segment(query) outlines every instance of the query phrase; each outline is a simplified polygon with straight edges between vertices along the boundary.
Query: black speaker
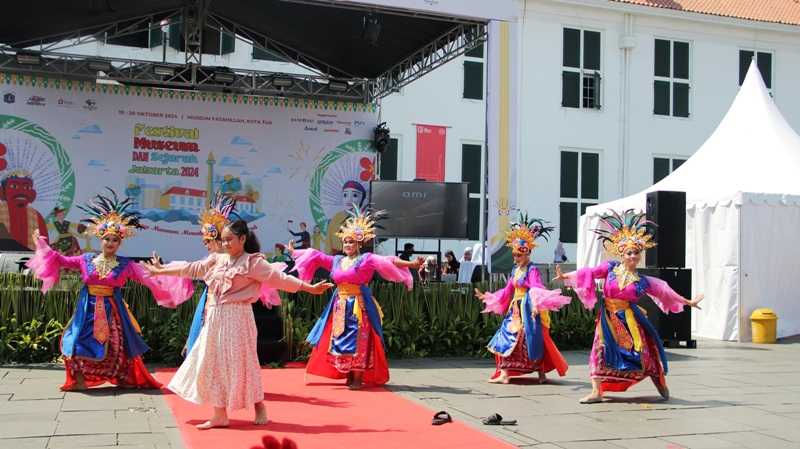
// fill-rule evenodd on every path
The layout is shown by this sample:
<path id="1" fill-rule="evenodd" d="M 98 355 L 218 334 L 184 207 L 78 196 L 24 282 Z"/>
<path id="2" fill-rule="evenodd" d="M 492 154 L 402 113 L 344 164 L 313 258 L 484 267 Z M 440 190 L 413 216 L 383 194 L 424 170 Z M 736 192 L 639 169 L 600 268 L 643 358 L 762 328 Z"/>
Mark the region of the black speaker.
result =
<path id="1" fill-rule="evenodd" d="M 667 346 L 673 346 L 681 342 L 685 342 L 687 347 L 692 348 L 696 347 L 696 342 L 691 337 L 691 307 L 685 306 L 682 312 L 675 314 L 665 314 L 653 301 L 646 293 L 637 303 L 645 310 L 649 320 L 657 330 L 660 336 Z M 645 275 L 661 279 L 668 283 L 672 289 L 687 299 L 691 297 L 692 273 L 691 269 L 655 268 L 638 269 L 639 275 Z"/>
<path id="2" fill-rule="evenodd" d="M 645 258 L 646 266 L 653 268 L 681 268 L 685 266 L 686 226 L 686 192 L 660 191 L 647 193 L 646 206 L 646 218 L 658 225 L 655 231 L 654 240 L 658 245 L 646 251 Z"/>
<path id="3" fill-rule="evenodd" d="M 281 363 L 285 363 L 288 359 L 288 346 L 283 337 L 283 323 L 279 308 L 275 307 L 267 308 L 260 302 L 253 303 L 253 312 L 258 335 L 257 338 L 257 351 L 260 365 L 266 365 L 274 362 Z"/>

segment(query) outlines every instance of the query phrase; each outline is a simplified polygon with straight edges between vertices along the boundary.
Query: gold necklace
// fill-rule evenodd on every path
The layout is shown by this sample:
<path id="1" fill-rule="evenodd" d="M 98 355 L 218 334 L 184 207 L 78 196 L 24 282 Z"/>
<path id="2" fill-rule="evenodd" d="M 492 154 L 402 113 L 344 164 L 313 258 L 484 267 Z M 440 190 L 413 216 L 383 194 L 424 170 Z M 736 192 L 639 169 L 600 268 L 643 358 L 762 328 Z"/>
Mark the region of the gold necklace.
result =
<path id="1" fill-rule="evenodd" d="M 99 253 L 92 261 L 100 278 L 104 278 L 108 276 L 119 264 L 119 263 L 115 255 L 108 258 L 103 253 Z"/>
<path id="2" fill-rule="evenodd" d="M 358 255 L 354 255 L 356 256 L 345 256 L 342 261 L 341 263 L 342 269 L 348 269 L 354 264 L 358 257 Z"/>
<path id="3" fill-rule="evenodd" d="M 639 281 L 639 276 L 634 272 L 629 271 L 623 264 L 618 264 L 613 270 L 616 276 L 618 285 L 621 290 L 625 288 L 629 285 Z"/>

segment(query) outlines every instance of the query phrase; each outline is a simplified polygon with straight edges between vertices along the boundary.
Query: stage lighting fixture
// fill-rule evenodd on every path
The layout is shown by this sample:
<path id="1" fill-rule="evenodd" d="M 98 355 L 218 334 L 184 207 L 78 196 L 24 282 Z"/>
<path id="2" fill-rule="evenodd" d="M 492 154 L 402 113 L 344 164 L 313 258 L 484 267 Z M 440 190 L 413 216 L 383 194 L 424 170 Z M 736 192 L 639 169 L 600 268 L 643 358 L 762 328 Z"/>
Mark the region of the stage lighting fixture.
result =
<path id="1" fill-rule="evenodd" d="M 21 52 L 16 54 L 16 60 L 18 64 L 27 65 L 41 65 L 41 56 L 37 53 L 27 53 Z"/>
<path id="2" fill-rule="evenodd" d="M 107 73 L 111 71 L 111 65 L 109 62 L 105 61 L 94 60 L 88 62 L 88 68 L 93 71 L 101 71 Z"/>
<path id="3" fill-rule="evenodd" d="M 344 82 L 330 81 L 328 85 L 328 88 L 332 91 L 339 92 L 343 92 L 347 90 L 348 88 L 348 84 Z"/>
<path id="4" fill-rule="evenodd" d="M 273 76 L 272 81 L 273 86 L 277 87 L 281 87 L 283 88 L 292 86 L 294 81 L 290 78 L 284 77 L 274 77 Z"/>
<path id="5" fill-rule="evenodd" d="M 175 70 L 173 67 L 167 66 L 157 65 L 153 67 L 153 73 L 160 76 L 170 76 L 170 77 L 175 75 Z"/>
<path id="6" fill-rule="evenodd" d="M 218 82 L 225 83 L 233 83 L 235 80 L 235 73 L 227 71 L 218 71 L 213 73 L 213 79 Z"/>
<path id="7" fill-rule="evenodd" d="M 363 39 L 373 46 L 377 46 L 381 30 L 381 25 L 379 17 L 372 13 L 370 13 L 364 16 L 362 24 L 362 39 Z"/>
<path id="8" fill-rule="evenodd" d="M 386 126 L 386 122 L 382 122 L 374 130 L 373 145 L 379 153 L 383 153 L 388 146 L 390 141 L 390 130 Z"/>

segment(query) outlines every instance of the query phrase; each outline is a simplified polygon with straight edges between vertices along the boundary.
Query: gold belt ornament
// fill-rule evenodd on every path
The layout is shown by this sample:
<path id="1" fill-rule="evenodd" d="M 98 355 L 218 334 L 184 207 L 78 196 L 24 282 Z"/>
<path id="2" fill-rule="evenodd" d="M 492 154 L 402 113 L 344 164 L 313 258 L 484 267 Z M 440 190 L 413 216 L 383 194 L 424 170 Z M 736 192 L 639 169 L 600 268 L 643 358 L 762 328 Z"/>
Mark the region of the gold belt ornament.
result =
<path id="1" fill-rule="evenodd" d="M 632 304 L 628 301 L 612 298 L 605 298 L 605 307 L 613 316 L 609 318 L 611 328 L 617 342 L 627 347 L 631 343 L 625 344 L 626 336 L 620 335 L 626 331 L 615 324 L 617 317 L 613 315 L 620 311 L 624 311 L 625 319 L 632 341 L 632 346 L 635 351 L 641 352 L 642 346 L 641 334 L 635 316 L 633 309 L 631 308 Z"/>
<path id="2" fill-rule="evenodd" d="M 88 293 L 93 296 L 95 296 L 95 301 L 93 327 L 93 334 L 95 339 L 100 343 L 104 343 L 108 340 L 110 332 L 105 307 L 105 297 L 113 297 L 114 288 L 106 285 L 90 285 L 88 288 Z"/>
<path id="3" fill-rule="evenodd" d="M 337 286 L 338 297 L 334 304 L 332 330 L 333 337 L 338 337 L 345 331 L 346 310 L 347 300 L 352 297 L 356 298 L 353 312 L 357 318 L 360 325 L 361 321 L 361 312 L 360 308 L 361 290 L 359 285 L 353 284 L 341 284 Z"/>

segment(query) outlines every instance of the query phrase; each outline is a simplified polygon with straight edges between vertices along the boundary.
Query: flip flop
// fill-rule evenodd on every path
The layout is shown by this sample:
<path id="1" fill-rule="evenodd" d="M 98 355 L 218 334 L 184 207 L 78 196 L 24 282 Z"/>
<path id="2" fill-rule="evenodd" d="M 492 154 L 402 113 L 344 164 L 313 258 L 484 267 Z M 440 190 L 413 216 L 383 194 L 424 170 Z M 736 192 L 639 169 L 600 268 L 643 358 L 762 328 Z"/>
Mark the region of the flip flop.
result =
<path id="1" fill-rule="evenodd" d="M 518 421 L 514 420 L 503 420 L 503 418 L 500 414 L 496 413 L 484 419 L 481 422 L 485 425 L 516 425 Z"/>
<path id="2" fill-rule="evenodd" d="M 452 418 L 447 411 L 438 411 L 434 416 L 432 420 L 432 425 L 442 425 L 446 423 L 450 423 L 452 422 Z"/>

